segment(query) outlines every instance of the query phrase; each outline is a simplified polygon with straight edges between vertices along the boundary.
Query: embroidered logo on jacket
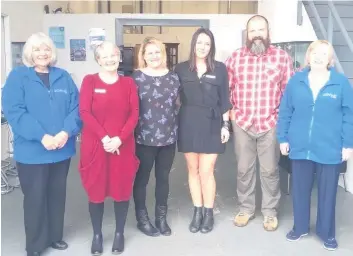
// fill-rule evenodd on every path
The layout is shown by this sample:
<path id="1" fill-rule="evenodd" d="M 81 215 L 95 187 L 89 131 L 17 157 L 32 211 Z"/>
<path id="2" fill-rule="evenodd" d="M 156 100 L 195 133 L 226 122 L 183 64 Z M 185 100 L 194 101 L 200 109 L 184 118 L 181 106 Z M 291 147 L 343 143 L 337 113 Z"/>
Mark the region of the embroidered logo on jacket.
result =
<path id="1" fill-rule="evenodd" d="M 323 96 L 326 97 L 331 97 L 333 99 L 337 99 L 337 95 L 332 93 L 324 93 Z"/>
<path id="2" fill-rule="evenodd" d="M 68 94 L 67 90 L 63 89 L 54 89 L 54 92 L 57 93 L 63 93 Z"/>

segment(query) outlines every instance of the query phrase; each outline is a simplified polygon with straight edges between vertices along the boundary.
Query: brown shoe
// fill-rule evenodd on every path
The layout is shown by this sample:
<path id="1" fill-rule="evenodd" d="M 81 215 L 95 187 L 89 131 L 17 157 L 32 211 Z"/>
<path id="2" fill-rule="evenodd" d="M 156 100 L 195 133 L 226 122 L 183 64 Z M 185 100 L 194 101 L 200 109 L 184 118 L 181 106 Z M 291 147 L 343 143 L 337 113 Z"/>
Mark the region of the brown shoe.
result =
<path id="1" fill-rule="evenodd" d="M 251 220 L 255 218 L 255 217 L 254 213 L 250 214 L 242 212 L 240 212 L 235 216 L 234 221 L 234 225 L 239 226 L 237 227 L 242 227 L 246 226 L 249 222 Z"/>
<path id="2" fill-rule="evenodd" d="M 278 227 L 278 221 L 277 217 L 269 216 L 264 216 L 264 219 L 263 226 L 266 231 L 275 231 Z"/>

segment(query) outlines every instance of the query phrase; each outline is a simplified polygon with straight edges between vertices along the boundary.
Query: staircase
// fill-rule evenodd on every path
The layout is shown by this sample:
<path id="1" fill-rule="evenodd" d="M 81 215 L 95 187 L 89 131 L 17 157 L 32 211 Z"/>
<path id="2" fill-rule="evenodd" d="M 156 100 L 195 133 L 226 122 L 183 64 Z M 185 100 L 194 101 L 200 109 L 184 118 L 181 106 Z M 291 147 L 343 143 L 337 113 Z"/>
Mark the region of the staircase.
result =
<path id="1" fill-rule="evenodd" d="M 353 0 L 339 1 L 314 1 L 310 0 L 308 1 L 302 1 L 318 38 L 327 40 L 331 42 L 334 48 L 336 55 L 336 66 L 339 71 L 343 71 L 353 86 L 353 13 Z M 350 42 L 346 40 L 344 33 L 339 25 L 340 22 L 347 32 L 347 36 L 350 38 Z M 332 3 L 334 12 L 330 11 L 330 4 Z M 337 20 L 334 11 L 341 18 Z"/>

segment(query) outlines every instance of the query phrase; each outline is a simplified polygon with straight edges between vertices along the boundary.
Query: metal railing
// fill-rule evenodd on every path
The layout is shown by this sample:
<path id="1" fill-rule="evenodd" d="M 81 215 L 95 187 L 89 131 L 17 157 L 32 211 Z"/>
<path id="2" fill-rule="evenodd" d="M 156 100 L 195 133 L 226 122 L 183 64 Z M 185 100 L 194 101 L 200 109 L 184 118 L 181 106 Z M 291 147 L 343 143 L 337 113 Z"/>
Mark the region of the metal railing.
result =
<path id="1" fill-rule="evenodd" d="M 353 54 L 353 43 L 338 13 L 336 8 L 333 3 L 332 0 L 328 0 L 327 2 L 329 10 L 327 29 L 328 28 L 327 32 L 321 18 L 318 12 L 314 1 L 301 1 L 303 2 L 307 2 L 307 3 L 311 10 L 318 24 L 320 31 L 325 39 L 329 41 L 332 45 L 333 33 L 333 24 L 334 20 L 335 20 L 339 28 L 342 33 L 347 45 L 352 52 Z M 336 52 L 334 52 L 335 65 L 338 70 L 338 71 L 343 72 L 345 72 L 344 71 L 340 62 L 336 54 Z"/>

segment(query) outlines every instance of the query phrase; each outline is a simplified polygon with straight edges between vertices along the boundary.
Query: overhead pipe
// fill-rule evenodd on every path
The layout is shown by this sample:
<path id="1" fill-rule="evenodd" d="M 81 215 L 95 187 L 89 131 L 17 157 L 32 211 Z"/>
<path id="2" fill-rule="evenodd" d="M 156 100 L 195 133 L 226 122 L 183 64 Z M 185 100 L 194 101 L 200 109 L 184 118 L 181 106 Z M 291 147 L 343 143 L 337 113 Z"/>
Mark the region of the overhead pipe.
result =
<path id="1" fill-rule="evenodd" d="M 162 0 L 159 0 L 158 3 L 158 13 L 161 14 L 162 14 Z M 162 34 L 162 26 L 159 26 L 159 34 Z"/>
<path id="2" fill-rule="evenodd" d="M 139 8 L 140 14 L 143 14 L 144 13 L 143 0 L 139 0 Z M 140 26 L 141 34 L 143 34 L 143 26 Z"/>
<path id="3" fill-rule="evenodd" d="M 109 0 L 107 0 L 107 12 L 110 13 L 111 13 L 111 1 Z"/>
<path id="4" fill-rule="evenodd" d="M 98 1 L 98 7 L 97 5 L 98 9 L 98 12 L 99 14 L 102 13 L 102 2 L 100 1 Z"/>
<path id="5" fill-rule="evenodd" d="M 298 0 L 297 5 L 297 25 L 301 26 L 303 23 L 303 4 L 301 0 Z"/>

